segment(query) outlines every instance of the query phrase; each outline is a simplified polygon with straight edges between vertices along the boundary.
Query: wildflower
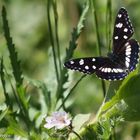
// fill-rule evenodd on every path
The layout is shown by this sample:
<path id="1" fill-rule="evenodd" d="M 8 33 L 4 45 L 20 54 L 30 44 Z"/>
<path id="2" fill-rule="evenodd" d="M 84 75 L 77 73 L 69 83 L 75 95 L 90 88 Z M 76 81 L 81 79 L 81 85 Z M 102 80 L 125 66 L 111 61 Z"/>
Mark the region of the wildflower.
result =
<path id="1" fill-rule="evenodd" d="M 45 128 L 50 129 L 54 127 L 56 129 L 62 129 L 67 126 L 69 126 L 71 122 L 71 117 L 70 119 L 67 113 L 63 111 L 64 112 L 55 112 L 51 115 L 53 116 L 49 116 L 45 118 L 46 124 L 44 126 Z"/>

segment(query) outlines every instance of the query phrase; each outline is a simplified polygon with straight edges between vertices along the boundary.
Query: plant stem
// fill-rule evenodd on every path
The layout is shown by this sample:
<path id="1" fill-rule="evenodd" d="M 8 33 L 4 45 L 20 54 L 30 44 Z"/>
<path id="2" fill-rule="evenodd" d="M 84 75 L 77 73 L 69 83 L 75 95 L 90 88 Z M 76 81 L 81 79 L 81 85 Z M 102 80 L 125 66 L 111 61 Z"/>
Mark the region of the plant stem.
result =
<path id="1" fill-rule="evenodd" d="M 57 83 L 59 83 L 59 76 L 57 64 L 56 59 L 57 59 L 56 56 L 55 48 L 53 34 L 51 23 L 50 10 L 51 1 L 49 0 L 47 2 L 47 12 L 48 24 L 49 29 L 48 27 L 49 30 L 50 38 L 52 48 L 54 63 L 56 75 Z"/>
<path id="2" fill-rule="evenodd" d="M 106 38 L 107 42 L 106 40 L 107 44 L 107 45 L 109 49 L 109 53 L 111 49 L 111 43 L 112 45 L 111 39 L 112 41 L 111 37 L 111 33 L 112 21 L 112 8 L 111 10 L 112 5 L 112 1 L 111 0 L 107 0 L 107 4 L 106 15 Z"/>
<path id="3" fill-rule="evenodd" d="M 95 6 L 96 8 L 95 1 L 93 0 L 91 0 L 92 10 L 94 15 L 95 25 L 96 34 L 97 42 L 97 53 L 100 57 L 101 55 L 101 49 L 100 45 L 101 47 L 101 42 L 99 33 L 99 29 L 98 24 L 99 26 L 97 18 L 96 10 Z M 103 96 L 105 97 L 106 92 L 105 83 L 102 79 L 101 85 L 102 83 Z"/>
<path id="4" fill-rule="evenodd" d="M 71 94 L 79 83 L 86 75 L 82 75 L 80 78 L 71 89 L 68 94 L 63 100 L 62 103 L 57 110 L 61 110 L 60 109 L 65 103 Z"/>
<path id="5" fill-rule="evenodd" d="M 61 78 L 61 69 L 62 71 L 61 65 L 62 67 L 61 63 L 60 50 L 59 40 L 58 29 L 58 17 L 57 6 L 57 2 L 58 1 L 54 0 L 53 5 L 54 16 L 55 22 L 55 32 L 56 42 L 57 48 L 56 46 L 57 50 L 58 60 L 59 66 L 60 76 Z"/>
<path id="6" fill-rule="evenodd" d="M 79 139 L 79 140 L 83 140 L 78 133 L 73 130 L 70 131 L 75 134 Z"/>

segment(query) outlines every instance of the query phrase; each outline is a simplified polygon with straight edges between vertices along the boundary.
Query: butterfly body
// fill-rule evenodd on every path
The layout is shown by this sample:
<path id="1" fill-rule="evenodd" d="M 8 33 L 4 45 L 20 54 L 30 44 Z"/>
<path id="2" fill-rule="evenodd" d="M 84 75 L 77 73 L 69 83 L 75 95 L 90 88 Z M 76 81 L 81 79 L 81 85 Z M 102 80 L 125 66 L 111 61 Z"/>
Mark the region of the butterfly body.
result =
<path id="1" fill-rule="evenodd" d="M 111 53 L 110 54 L 109 52 L 107 57 L 95 57 L 79 58 L 70 60 L 66 62 L 65 62 L 64 66 L 70 69 L 82 72 L 87 74 L 91 74 L 95 73 L 98 77 L 104 80 L 121 80 L 125 78 L 129 73 L 135 69 L 138 62 L 139 56 L 139 46 L 138 42 L 134 39 L 130 39 L 131 36 L 133 35 L 134 31 L 131 23 L 126 10 L 124 9 L 126 8 L 121 8 L 118 13 L 116 19 L 114 28 L 113 41 L 113 48 Z"/>

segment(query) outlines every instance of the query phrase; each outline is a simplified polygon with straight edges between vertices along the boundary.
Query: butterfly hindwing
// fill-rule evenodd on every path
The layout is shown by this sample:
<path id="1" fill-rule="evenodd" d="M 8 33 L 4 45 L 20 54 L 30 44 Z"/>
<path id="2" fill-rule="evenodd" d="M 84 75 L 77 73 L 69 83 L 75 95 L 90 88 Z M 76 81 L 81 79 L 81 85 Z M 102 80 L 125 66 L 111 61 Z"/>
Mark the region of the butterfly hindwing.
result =
<path id="1" fill-rule="evenodd" d="M 135 69 L 137 64 L 139 60 L 139 51 L 140 47 L 139 49 L 139 43 L 134 39 L 132 39 L 128 41 L 125 45 L 125 63 L 126 69 L 127 67 L 130 72 L 134 70 Z"/>
<path id="2" fill-rule="evenodd" d="M 128 74 L 125 68 L 119 66 L 121 65 L 114 63 L 111 59 L 106 57 L 107 58 L 105 58 L 101 61 L 104 61 L 104 64 L 97 70 L 95 74 L 100 78 L 104 80 L 110 80 L 108 81 L 115 80 L 121 80 L 128 75 Z"/>
<path id="3" fill-rule="evenodd" d="M 86 58 L 83 58 L 73 59 L 66 62 L 65 62 L 64 66 L 68 68 L 69 69 L 70 69 L 82 72 L 86 74 L 90 74 L 95 73 L 98 77 L 103 79 L 106 80 L 119 80 L 123 78 L 127 75 L 127 71 L 126 73 L 125 69 L 122 69 L 118 66 L 120 65 L 117 65 L 111 61 L 108 57 L 90 57 Z"/>
<path id="4" fill-rule="evenodd" d="M 134 31 L 130 20 L 127 12 L 125 8 L 122 7 L 119 11 L 116 17 L 114 28 L 113 41 L 113 52 L 117 53 L 120 49 L 120 48 L 124 46 L 124 45 L 131 36 L 133 35 Z"/>

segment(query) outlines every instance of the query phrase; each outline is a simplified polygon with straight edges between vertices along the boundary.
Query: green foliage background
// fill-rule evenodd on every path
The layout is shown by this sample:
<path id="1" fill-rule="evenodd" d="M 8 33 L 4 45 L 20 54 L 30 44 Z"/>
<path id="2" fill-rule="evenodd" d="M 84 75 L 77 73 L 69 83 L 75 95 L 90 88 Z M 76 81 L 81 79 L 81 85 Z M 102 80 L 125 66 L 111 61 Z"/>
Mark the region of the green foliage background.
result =
<path id="1" fill-rule="evenodd" d="M 21 65 L 24 77 L 24 85 L 28 87 L 26 87 L 30 96 L 30 101 L 33 107 L 30 111 L 34 113 L 36 109 L 39 110 L 43 105 L 43 113 L 47 113 L 44 103 L 40 103 L 44 97 L 40 95 L 40 90 L 38 90 L 42 85 L 37 82 L 42 81 L 50 88 L 47 90 L 55 90 L 56 86 L 56 80 L 55 70 L 53 62 L 51 46 L 50 41 L 50 36 L 48 27 L 47 14 L 47 0 L 35 0 L 31 1 L 27 0 L 1 0 L 0 4 L 0 8 L 5 5 L 7 12 L 7 16 L 9 23 L 11 35 L 17 51 L 18 53 L 18 57 L 21 61 Z M 67 103 L 68 109 L 73 115 L 80 114 L 86 114 L 90 112 L 94 115 L 99 108 L 103 100 L 103 94 L 101 82 L 95 75 L 90 76 L 86 76 L 80 83 L 76 88 Z M 62 0 L 57 2 L 58 18 L 59 16 L 58 23 L 59 27 L 58 31 L 60 42 L 61 59 L 63 60 L 65 55 L 65 49 L 69 46 L 69 42 L 71 38 L 71 33 L 73 29 L 77 24 L 82 11 L 84 0 L 69 0 L 71 1 Z M 78 45 L 74 53 L 73 58 L 82 57 L 94 56 L 98 56 L 96 33 L 95 23 L 91 8 L 88 12 L 87 17 L 85 21 L 85 27 L 78 40 Z M 140 4 L 139 0 L 130 0 L 124 1 L 118 0 L 116 1 L 112 1 L 112 19 L 113 23 L 111 25 L 113 31 L 113 25 L 115 17 L 117 12 L 120 7 L 124 7 L 127 9 L 135 31 L 134 37 L 139 41 L 140 35 L 140 22 L 139 18 L 140 14 Z M 99 34 L 101 39 L 100 46 L 102 55 L 106 55 L 108 51 L 109 47 L 109 43 L 107 42 L 108 36 L 106 33 L 107 28 L 106 25 L 106 5 L 107 1 L 99 0 L 95 0 L 96 4 L 98 25 L 99 27 Z M 127 140 L 131 139 L 138 140 L 140 139 L 140 123 L 129 123 L 125 122 L 116 128 L 117 135 L 117 139 Z M 2 57 L 6 68 L 9 75 L 12 73 L 7 48 L 5 41 L 2 24 L 2 17 L 0 20 L 0 57 Z M 73 72 L 69 71 L 71 83 L 69 83 L 69 86 L 72 87 L 76 81 L 83 75 L 77 72 Z M 2 85 L 0 83 L 0 103 L 2 107 L 4 100 Z M 7 92 L 12 93 L 9 83 L 7 86 Z M 127 100 L 133 108 L 133 101 Z M 106 89 L 108 89 L 109 82 L 106 82 Z M 52 17 L 52 23 L 54 23 L 54 19 Z M 131 116 L 127 119 L 131 120 Z M 51 10 L 51 16 L 53 13 Z M 12 77 L 10 81 L 13 81 Z M 125 95 L 121 95 L 125 98 Z M 53 25 L 53 29 L 55 28 Z M 14 103 L 14 97 L 13 100 Z"/>

